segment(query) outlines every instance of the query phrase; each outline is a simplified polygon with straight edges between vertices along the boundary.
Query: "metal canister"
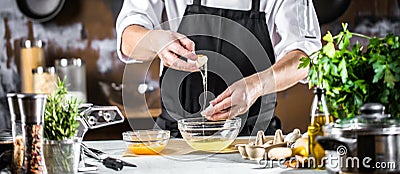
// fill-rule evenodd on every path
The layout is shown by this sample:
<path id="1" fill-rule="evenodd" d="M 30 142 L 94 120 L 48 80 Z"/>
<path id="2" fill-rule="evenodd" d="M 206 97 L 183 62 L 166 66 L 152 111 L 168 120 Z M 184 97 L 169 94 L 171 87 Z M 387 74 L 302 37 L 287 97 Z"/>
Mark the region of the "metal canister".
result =
<path id="1" fill-rule="evenodd" d="M 47 173 L 46 167 L 44 159 L 43 148 L 43 141 L 44 115 L 45 107 L 47 99 L 47 95 L 43 94 L 17 94 L 19 108 L 22 116 L 25 117 L 25 156 L 24 165 L 27 173 L 33 173 L 38 174 L 43 173 Z"/>

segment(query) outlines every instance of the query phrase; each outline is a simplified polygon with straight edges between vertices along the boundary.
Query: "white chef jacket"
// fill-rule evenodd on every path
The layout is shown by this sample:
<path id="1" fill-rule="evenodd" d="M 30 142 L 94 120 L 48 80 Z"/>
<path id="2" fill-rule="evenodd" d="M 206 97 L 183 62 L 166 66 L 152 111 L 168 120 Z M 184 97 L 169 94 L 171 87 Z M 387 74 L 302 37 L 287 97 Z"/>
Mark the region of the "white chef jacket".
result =
<path id="1" fill-rule="evenodd" d="M 266 23 L 268 27 L 270 38 L 275 51 L 276 61 L 280 59 L 287 53 L 293 50 L 300 49 L 308 55 L 322 48 L 320 40 L 321 37 L 319 25 L 312 1 L 313 0 L 260 0 L 260 11 L 266 12 Z M 191 5 L 194 0 L 124 0 L 122 8 L 116 22 L 117 42 L 117 52 L 120 59 L 128 64 L 136 61 L 122 54 L 121 49 L 121 39 L 122 33 L 127 26 L 134 24 L 140 25 L 148 29 L 153 29 L 159 26 L 163 21 L 163 10 L 165 6 L 166 18 L 171 19 L 182 18 L 184 14 L 187 5 Z M 242 10 L 250 10 L 252 5 L 252 0 L 201 0 L 203 6 L 227 9 Z M 173 31 L 177 31 L 180 23 L 169 23 L 169 29 Z"/>

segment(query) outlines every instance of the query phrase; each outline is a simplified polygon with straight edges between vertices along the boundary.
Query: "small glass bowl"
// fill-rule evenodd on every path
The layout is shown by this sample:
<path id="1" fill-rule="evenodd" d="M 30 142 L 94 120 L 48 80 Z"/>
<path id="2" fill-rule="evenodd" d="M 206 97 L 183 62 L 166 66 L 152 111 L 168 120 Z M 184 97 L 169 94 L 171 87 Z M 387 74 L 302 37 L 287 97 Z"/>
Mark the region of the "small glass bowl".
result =
<path id="1" fill-rule="evenodd" d="M 122 135 L 128 149 L 133 153 L 137 155 L 152 155 L 159 154 L 166 146 L 170 138 L 170 131 L 164 130 L 155 129 L 152 129 L 148 130 L 138 130 L 123 132 Z"/>
<path id="2" fill-rule="evenodd" d="M 226 148 L 235 140 L 238 135 L 241 125 L 241 119 L 238 117 L 227 120 L 215 121 L 211 121 L 201 117 L 199 118 L 192 118 L 182 119 L 178 121 L 178 128 L 182 136 L 187 143 L 194 149 L 203 151 L 214 152 L 219 152 Z"/>

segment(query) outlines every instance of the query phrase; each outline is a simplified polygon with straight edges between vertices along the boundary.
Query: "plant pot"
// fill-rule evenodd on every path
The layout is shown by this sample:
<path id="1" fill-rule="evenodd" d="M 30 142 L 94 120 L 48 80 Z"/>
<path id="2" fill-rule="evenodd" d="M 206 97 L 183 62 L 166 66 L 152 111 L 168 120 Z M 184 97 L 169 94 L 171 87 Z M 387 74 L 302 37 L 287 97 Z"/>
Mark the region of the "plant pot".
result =
<path id="1" fill-rule="evenodd" d="M 56 173 L 77 173 L 78 171 L 79 160 L 80 158 L 81 139 L 76 138 L 72 139 L 69 139 L 61 141 L 49 140 L 44 140 L 44 154 L 46 167 L 49 174 Z"/>

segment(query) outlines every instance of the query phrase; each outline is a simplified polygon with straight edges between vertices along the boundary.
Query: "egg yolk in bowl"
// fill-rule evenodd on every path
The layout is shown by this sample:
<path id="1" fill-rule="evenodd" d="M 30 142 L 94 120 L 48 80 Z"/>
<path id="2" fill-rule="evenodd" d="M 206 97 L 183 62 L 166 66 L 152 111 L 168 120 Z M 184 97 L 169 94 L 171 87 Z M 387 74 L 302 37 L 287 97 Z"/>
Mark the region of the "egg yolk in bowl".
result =
<path id="1" fill-rule="evenodd" d="M 158 142 L 156 143 L 137 143 L 128 145 L 128 149 L 133 153 L 139 155 L 156 155 L 160 153 L 161 151 L 165 149 L 166 145 L 167 144 L 162 142 Z"/>

